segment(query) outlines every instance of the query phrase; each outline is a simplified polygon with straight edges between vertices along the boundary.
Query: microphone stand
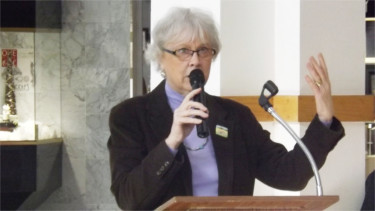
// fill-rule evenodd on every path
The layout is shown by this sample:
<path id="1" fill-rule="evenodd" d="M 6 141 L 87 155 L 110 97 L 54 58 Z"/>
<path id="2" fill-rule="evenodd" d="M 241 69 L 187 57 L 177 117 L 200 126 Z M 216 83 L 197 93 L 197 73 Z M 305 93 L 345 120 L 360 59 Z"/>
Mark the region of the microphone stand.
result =
<path id="1" fill-rule="evenodd" d="M 297 143 L 301 148 L 306 155 L 309 161 L 315 176 L 316 186 L 317 196 L 321 196 L 324 194 L 323 193 L 320 176 L 315 162 L 309 150 L 287 123 L 277 114 L 273 108 L 274 107 L 270 107 L 266 110 L 284 127 L 295 140 Z"/>
<path id="2" fill-rule="evenodd" d="M 306 146 L 300 139 L 287 123 L 279 116 L 273 108 L 269 101 L 270 98 L 277 94 L 278 90 L 277 86 L 271 81 L 269 79 L 264 85 L 259 101 L 260 106 L 262 107 L 274 117 L 289 133 L 292 136 L 303 151 L 307 157 L 309 161 L 313 171 L 315 177 L 316 185 L 317 196 L 322 196 L 323 192 L 322 188 L 321 181 L 318 169 L 312 155 Z M 267 97 L 264 92 L 265 92 L 266 89 L 268 91 L 270 95 Z"/>

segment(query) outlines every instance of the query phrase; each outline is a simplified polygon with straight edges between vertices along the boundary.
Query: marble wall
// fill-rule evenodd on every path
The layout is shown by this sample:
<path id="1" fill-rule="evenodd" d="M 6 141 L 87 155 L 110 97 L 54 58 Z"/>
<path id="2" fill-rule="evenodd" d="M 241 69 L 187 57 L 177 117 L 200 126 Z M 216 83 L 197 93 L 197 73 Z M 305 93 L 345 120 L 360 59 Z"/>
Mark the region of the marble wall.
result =
<path id="1" fill-rule="evenodd" d="M 116 104 L 129 97 L 129 89 L 130 55 L 129 50 L 130 42 L 131 2 L 127 0 L 90 1 L 84 0 L 71 1 L 63 0 L 61 42 L 61 129 L 64 142 L 63 159 L 63 184 L 61 188 L 53 193 L 38 209 L 43 210 L 118 210 L 115 200 L 110 191 L 110 178 L 109 157 L 106 145 L 109 136 L 108 121 L 110 109 Z"/>

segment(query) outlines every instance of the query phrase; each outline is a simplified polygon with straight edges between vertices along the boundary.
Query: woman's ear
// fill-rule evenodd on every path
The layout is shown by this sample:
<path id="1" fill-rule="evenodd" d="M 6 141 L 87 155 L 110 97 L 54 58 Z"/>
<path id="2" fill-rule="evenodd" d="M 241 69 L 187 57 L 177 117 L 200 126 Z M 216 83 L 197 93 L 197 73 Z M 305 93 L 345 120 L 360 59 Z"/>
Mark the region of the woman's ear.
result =
<path id="1" fill-rule="evenodd" d="M 166 75 L 165 72 L 164 67 L 161 63 L 160 61 L 158 65 L 158 69 L 160 73 L 160 74 L 164 79 Z"/>
<path id="2" fill-rule="evenodd" d="M 166 78 L 166 75 L 164 70 L 160 70 L 160 73 L 163 78 Z"/>

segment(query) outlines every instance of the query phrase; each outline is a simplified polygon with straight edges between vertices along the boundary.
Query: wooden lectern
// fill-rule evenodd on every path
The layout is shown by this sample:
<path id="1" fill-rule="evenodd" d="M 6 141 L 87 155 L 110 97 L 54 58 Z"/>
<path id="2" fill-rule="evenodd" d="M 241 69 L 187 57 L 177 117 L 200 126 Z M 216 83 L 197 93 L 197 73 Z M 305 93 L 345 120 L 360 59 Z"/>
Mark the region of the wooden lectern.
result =
<path id="1" fill-rule="evenodd" d="M 230 196 L 208 197 L 180 196 L 175 196 L 155 210 L 234 210 L 238 209 L 247 210 L 323 210 L 335 203 L 339 200 L 339 196 Z"/>

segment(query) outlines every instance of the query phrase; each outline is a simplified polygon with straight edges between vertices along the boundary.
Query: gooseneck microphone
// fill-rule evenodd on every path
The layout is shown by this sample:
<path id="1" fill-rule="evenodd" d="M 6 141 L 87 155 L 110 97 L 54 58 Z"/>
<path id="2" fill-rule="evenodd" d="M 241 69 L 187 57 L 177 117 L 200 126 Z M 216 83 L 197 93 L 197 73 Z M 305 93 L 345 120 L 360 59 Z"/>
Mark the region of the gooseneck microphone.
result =
<path id="1" fill-rule="evenodd" d="M 318 169 L 314 160 L 313 157 L 308 149 L 305 145 L 291 128 L 274 110 L 272 106 L 269 102 L 268 100 L 272 97 L 277 94 L 278 90 L 277 86 L 271 81 L 269 79 L 264 85 L 259 99 L 259 103 L 261 107 L 262 107 L 274 117 L 290 134 L 292 136 L 303 151 L 308 159 L 314 173 L 316 183 L 317 195 L 318 196 L 322 196 L 323 194 L 320 177 L 319 174 Z M 269 93 L 265 93 L 266 90 Z"/>
<path id="2" fill-rule="evenodd" d="M 193 101 L 199 102 L 206 106 L 206 100 L 204 92 L 204 87 L 205 81 L 204 76 L 202 70 L 198 69 L 194 69 L 189 75 L 190 83 L 193 90 L 195 89 L 202 88 L 201 92 L 193 97 Z M 197 125 L 196 124 L 198 138 L 199 137 L 201 138 L 205 138 L 209 135 L 207 123 L 205 119 L 199 118 L 202 119 L 202 123 Z"/>

